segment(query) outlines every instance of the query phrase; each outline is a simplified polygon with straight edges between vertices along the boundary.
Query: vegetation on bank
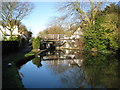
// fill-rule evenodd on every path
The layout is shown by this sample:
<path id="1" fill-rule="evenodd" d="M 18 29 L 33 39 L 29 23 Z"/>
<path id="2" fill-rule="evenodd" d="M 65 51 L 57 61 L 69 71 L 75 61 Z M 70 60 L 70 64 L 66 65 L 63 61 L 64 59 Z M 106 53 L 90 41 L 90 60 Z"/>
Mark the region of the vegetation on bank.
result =
<path id="1" fill-rule="evenodd" d="M 96 16 L 95 23 L 95 24 L 90 27 L 87 29 L 86 29 L 84 33 L 85 47 L 86 50 L 91 50 L 91 48 L 95 48 L 99 51 L 109 52 L 111 51 L 115 51 L 119 49 L 120 48 L 119 43 L 120 43 L 119 38 L 119 32 L 118 27 L 120 26 L 119 17 L 118 17 L 120 13 L 120 8 L 118 8 L 118 6 L 114 4 L 110 4 L 110 6 L 107 6 L 103 11 L 99 11 Z"/>
<path id="2" fill-rule="evenodd" d="M 23 86 L 21 81 L 20 78 L 18 71 L 18 70 L 15 65 L 12 64 L 12 67 L 4 67 L 3 65 L 2 74 L 2 89 L 7 88 L 24 88 L 24 86 Z"/>
<path id="3" fill-rule="evenodd" d="M 40 47 L 41 38 L 39 37 L 34 38 L 33 36 L 32 41 L 32 45 L 33 49 L 39 49 Z"/>

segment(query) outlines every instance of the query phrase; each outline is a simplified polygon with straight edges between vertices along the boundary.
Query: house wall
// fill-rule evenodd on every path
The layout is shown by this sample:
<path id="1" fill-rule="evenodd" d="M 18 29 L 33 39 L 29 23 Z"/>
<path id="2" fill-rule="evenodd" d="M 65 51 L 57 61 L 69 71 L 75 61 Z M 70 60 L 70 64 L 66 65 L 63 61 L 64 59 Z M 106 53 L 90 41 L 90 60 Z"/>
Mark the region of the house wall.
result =
<path id="1" fill-rule="evenodd" d="M 72 39 L 73 38 L 82 38 L 79 36 L 84 34 L 82 32 L 79 27 L 74 33 L 73 36 L 72 34 L 70 38 Z"/>
<path id="2" fill-rule="evenodd" d="M 3 28 L 1 25 L 0 28 L 6 35 L 10 35 L 10 31 L 6 28 Z M 13 30 L 12 35 L 18 35 L 19 34 L 18 31 L 18 27 L 16 26 L 14 26 L 14 32 Z M 1 31 L 0 32 L 0 41 L 4 40 L 3 39 L 3 35 Z M 6 36 L 6 37 L 8 40 L 10 36 Z"/>
<path id="3" fill-rule="evenodd" d="M 11 33 L 14 35 L 18 35 L 18 27 L 16 26 L 14 26 L 14 31 Z M 7 35 L 10 35 L 10 31 L 6 28 L 2 28 L 3 31 L 6 32 Z"/>
<path id="4" fill-rule="evenodd" d="M 0 30 L 0 41 L 4 40 L 3 39 L 2 32 Z"/>

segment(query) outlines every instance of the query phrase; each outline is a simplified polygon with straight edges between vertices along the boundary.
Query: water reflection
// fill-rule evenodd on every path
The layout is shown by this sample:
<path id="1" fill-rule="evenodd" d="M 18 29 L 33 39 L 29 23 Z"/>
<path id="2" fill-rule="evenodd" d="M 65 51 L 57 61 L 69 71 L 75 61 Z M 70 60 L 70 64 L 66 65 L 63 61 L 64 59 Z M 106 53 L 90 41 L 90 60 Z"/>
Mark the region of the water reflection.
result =
<path id="1" fill-rule="evenodd" d="M 32 58 L 32 63 L 36 65 L 38 68 L 42 66 L 41 62 L 42 58 L 43 57 L 37 57 L 33 59 Z"/>
<path id="2" fill-rule="evenodd" d="M 22 78 L 22 81 L 25 87 L 28 88 L 51 88 L 63 88 L 61 87 L 68 88 L 110 88 L 120 88 L 119 79 L 119 61 L 114 57 L 96 53 L 89 53 L 81 51 L 74 50 L 57 50 L 55 51 L 51 51 L 40 55 L 40 57 L 37 57 L 28 62 L 20 69 L 19 70 L 24 76 L 24 78 Z"/>
<path id="3" fill-rule="evenodd" d="M 120 68 L 119 63 L 119 62 L 116 58 L 108 56 L 107 56 L 100 54 L 93 57 L 90 57 L 92 56 L 86 53 L 84 60 L 85 60 L 84 65 L 84 70 L 86 71 L 86 75 L 89 76 L 88 83 L 90 83 L 92 87 L 101 86 L 112 88 L 116 88 L 120 87 L 119 80 L 119 75 L 118 77 L 119 71 L 119 66 Z"/>

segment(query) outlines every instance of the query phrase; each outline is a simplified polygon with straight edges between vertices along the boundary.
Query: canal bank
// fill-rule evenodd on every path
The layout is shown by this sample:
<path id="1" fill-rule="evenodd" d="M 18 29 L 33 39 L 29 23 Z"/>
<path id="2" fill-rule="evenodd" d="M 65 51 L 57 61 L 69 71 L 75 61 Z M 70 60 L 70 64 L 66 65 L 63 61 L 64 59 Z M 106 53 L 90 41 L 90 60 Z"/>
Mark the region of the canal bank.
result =
<path id="1" fill-rule="evenodd" d="M 29 53 L 30 49 L 26 52 L 27 51 L 22 51 L 18 53 L 14 53 L 10 55 L 9 54 L 7 58 L 3 58 L 2 62 L 3 60 L 2 65 L 2 86 L 3 90 L 5 88 L 24 88 L 24 87 L 21 82 L 19 75 L 18 70 L 16 66 L 16 62 L 19 60 L 22 60 L 29 57 L 30 55 L 31 57 L 31 55 L 30 51 Z M 26 58 L 25 55 L 28 55 Z"/>
<path id="2" fill-rule="evenodd" d="M 39 53 L 43 52 L 47 50 L 42 50 L 34 49 L 32 50 L 28 48 L 27 50 L 22 50 L 22 51 L 18 53 L 14 53 L 9 55 L 8 56 L 7 58 L 3 58 L 2 67 L 2 86 L 3 90 L 5 88 L 22 88 L 20 89 L 24 88 L 24 85 L 22 84 L 20 76 L 19 77 L 20 73 L 19 74 L 18 69 L 21 68 L 19 67 L 23 65 L 30 60 L 36 57 L 36 55 L 41 54 Z"/>

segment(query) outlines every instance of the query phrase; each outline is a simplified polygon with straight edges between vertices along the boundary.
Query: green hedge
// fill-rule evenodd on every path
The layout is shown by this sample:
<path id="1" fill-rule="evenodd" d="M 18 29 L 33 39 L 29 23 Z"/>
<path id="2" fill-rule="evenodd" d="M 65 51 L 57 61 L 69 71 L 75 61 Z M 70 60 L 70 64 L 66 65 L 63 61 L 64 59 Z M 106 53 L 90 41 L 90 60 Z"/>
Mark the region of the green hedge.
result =
<path id="1" fill-rule="evenodd" d="M 36 38 L 32 38 L 32 43 L 33 49 L 39 49 L 40 47 L 41 38 L 37 37 Z"/>

